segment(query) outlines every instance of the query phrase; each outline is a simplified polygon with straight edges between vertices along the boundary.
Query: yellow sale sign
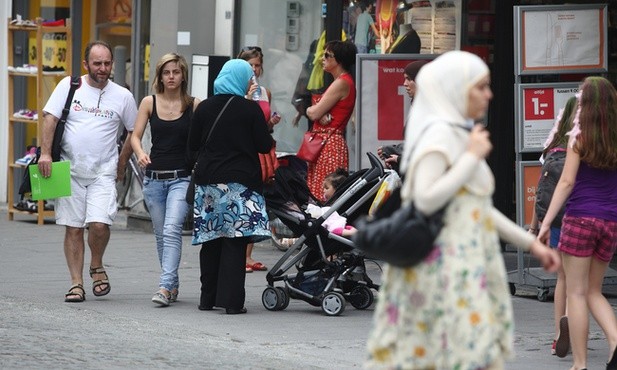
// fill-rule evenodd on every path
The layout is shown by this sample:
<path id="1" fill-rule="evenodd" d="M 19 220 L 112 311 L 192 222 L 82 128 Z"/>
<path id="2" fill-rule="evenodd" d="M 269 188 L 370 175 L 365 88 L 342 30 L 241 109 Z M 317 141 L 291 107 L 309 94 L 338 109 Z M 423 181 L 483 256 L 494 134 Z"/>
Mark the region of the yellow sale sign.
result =
<path id="1" fill-rule="evenodd" d="M 67 35 L 64 33 L 50 33 L 43 35 L 42 44 L 42 51 L 37 51 L 36 38 L 29 38 L 29 64 L 33 65 L 37 63 L 37 58 L 42 57 L 42 65 L 48 67 L 62 67 L 67 70 Z"/>

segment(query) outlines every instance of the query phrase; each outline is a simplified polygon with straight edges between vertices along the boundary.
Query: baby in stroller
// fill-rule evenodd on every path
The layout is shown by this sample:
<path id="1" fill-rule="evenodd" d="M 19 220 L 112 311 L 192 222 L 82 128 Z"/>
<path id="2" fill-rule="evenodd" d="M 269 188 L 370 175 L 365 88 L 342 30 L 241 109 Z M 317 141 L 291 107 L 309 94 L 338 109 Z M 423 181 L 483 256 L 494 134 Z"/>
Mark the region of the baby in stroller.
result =
<path id="1" fill-rule="evenodd" d="M 321 206 L 310 203 L 308 205 L 306 211 L 315 219 L 321 216 L 331 208 L 327 206 L 334 198 L 333 197 L 335 193 L 345 182 L 349 175 L 349 174 L 344 168 L 339 168 L 334 172 L 327 175 L 324 180 L 323 187 L 323 201 L 325 205 Z M 339 214 L 335 211 L 326 219 L 322 225 L 329 231 L 337 235 L 347 237 L 351 237 L 357 230 L 352 226 L 347 223 L 347 219 Z"/>
<path id="2" fill-rule="evenodd" d="M 306 211 L 308 196 L 305 203 L 297 202 L 296 194 L 310 194 L 305 182 L 295 178 L 302 176 L 302 172 L 281 166 L 277 171 L 274 189 L 265 192 L 268 211 L 280 220 L 293 231 L 297 239 L 293 244 L 267 274 L 268 287 L 262 293 L 262 302 L 265 308 L 273 311 L 285 309 L 289 305 L 290 298 L 301 299 L 315 306 L 321 306 L 323 312 L 329 315 L 340 315 L 344 310 L 346 301 L 359 309 L 366 309 L 374 302 L 373 291 L 379 288 L 366 273 L 364 255 L 354 248 L 354 243 L 349 239 L 328 230 L 324 225 L 329 217 L 336 212 L 351 224 L 359 217 L 366 214 L 380 185 L 389 174 L 375 155 L 368 152 L 371 168 L 355 172 L 346 179 L 326 204 L 329 208 L 315 219 Z M 286 189 L 290 183 L 306 188 L 306 192 Z M 297 269 L 297 273 L 288 273 L 293 266 Z M 282 286 L 274 285 L 282 282 Z"/>

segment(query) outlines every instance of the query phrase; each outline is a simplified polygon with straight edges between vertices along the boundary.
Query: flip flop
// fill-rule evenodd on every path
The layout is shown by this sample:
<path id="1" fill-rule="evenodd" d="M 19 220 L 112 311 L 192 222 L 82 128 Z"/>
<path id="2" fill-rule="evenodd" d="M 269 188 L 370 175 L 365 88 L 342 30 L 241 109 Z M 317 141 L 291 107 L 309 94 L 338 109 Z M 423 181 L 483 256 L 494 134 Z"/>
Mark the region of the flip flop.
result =
<path id="1" fill-rule="evenodd" d="M 255 271 L 267 271 L 267 267 L 260 262 L 255 262 L 255 263 L 251 265 L 247 264 L 247 268 L 249 266 Z"/>
<path id="2" fill-rule="evenodd" d="M 253 271 L 252 266 L 250 264 L 246 264 L 245 268 L 245 272 L 248 273 L 252 273 Z"/>

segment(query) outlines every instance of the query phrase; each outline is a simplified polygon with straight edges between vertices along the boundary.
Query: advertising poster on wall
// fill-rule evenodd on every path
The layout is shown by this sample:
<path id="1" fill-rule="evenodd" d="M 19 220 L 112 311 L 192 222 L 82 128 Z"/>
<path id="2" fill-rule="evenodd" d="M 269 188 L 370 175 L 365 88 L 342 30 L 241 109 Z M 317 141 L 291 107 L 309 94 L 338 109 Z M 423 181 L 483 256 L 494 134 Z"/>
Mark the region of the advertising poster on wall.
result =
<path id="1" fill-rule="evenodd" d="M 356 121 L 358 129 L 356 137 L 356 163 L 360 163 L 360 168 L 366 168 L 369 164 L 365 155 L 367 151 L 376 152 L 378 146 L 398 144 L 403 142 L 406 119 L 412 102 L 405 91 L 404 82 L 404 67 L 411 62 L 422 59 L 434 59 L 435 55 L 404 54 L 388 55 L 365 54 L 357 56 L 357 88 Z"/>
<path id="2" fill-rule="evenodd" d="M 531 224 L 535 202 L 537 186 L 541 173 L 541 165 L 539 161 L 524 161 L 519 163 L 517 174 L 517 180 L 519 184 L 519 190 L 517 202 L 517 205 L 519 209 L 517 213 L 521 219 L 518 220 L 519 225 L 523 226 Z"/>
<path id="3" fill-rule="evenodd" d="M 518 66 L 518 74 L 558 73 L 571 72 L 601 72 L 607 70 L 607 44 L 606 40 L 607 30 L 607 9 L 605 4 L 591 4 L 585 5 L 528 6 L 517 7 L 518 12 L 515 13 L 515 23 L 518 28 L 515 37 L 520 44 Z"/>
<path id="4" fill-rule="evenodd" d="M 578 83 L 555 83 L 551 84 L 519 84 L 518 100 L 519 102 L 517 123 L 518 123 L 519 152 L 541 152 L 549 133 L 552 128 L 560 110 L 564 107 L 568 99 L 573 96 L 578 92 Z"/>

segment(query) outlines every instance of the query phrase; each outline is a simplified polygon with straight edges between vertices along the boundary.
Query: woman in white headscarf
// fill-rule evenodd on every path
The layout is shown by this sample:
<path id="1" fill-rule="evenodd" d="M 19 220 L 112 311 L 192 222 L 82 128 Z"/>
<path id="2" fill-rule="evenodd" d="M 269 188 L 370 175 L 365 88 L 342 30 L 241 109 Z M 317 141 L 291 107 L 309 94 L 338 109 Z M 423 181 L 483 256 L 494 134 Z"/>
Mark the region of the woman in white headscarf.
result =
<path id="1" fill-rule="evenodd" d="M 559 264 L 558 255 L 515 224 L 493 207 L 494 178 L 485 160 L 492 148 L 488 133 L 482 125 L 474 125 L 474 120 L 484 117 L 491 95 L 489 69 L 480 58 L 467 52 L 453 51 L 444 54 L 423 67 L 416 78 L 417 90 L 407 126 L 405 148 L 401 165 L 406 175 L 402 190 L 403 203 L 413 200 L 421 213 L 432 214 L 446 205 L 443 229 L 437 238 L 435 251 L 418 265 L 411 268 L 386 267 L 374 317 L 374 326 L 368 340 L 368 359 L 366 365 L 371 368 L 437 369 L 500 369 L 512 350 L 513 318 L 505 267 L 500 252 L 499 237 L 535 255 L 548 270 L 555 271 Z"/>

